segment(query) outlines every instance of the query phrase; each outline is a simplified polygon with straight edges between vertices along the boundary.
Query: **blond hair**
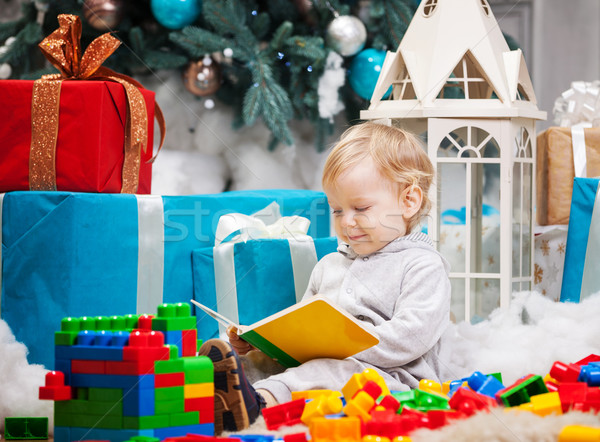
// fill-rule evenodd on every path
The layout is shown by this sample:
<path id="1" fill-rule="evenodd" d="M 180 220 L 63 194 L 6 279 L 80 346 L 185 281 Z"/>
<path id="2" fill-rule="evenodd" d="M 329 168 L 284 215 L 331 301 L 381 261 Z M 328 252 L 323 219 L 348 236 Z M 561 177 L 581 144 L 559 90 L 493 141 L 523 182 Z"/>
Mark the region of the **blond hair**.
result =
<path id="1" fill-rule="evenodd" d="M 366 122 L 354 126 L 346 130 L 329 154 L 325 164 L 322 179 L 323 187 L 334 186 L 338 178 L 347 170 L 368 157 L 372 159 L 380 174 L 394 184 L 398 192 L 398 197 L 405 188 L 412 186 L 418 186 L 422 191 L 422 203 L 420 208 L 417 212 L 407 223 L 407 232 L 409 232 L 419 223 L 420 219 L 428 214 L 431 206 L 428 194 L 434 175 L 434 169 L 419 139 L 411 133 L 395 127 L 370 122 Z"/>

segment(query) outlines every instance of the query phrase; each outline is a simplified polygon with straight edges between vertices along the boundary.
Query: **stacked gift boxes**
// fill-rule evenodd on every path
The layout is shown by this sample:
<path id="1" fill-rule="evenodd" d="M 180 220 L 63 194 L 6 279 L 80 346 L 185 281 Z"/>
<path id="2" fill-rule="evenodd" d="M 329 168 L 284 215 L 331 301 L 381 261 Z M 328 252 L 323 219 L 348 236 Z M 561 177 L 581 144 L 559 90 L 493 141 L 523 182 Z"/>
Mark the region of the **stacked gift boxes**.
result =
<path id="1" fill-rule="evenodd" d="M 55 333 L 56 371 L 47 373 L 46 386 L 40 388 L 40 398 L 54 400 L 55 442 L 68 442 L 72 440 L 92 439 L 119 442 L 135 436 L 147 436 L 161 439 L 190 433 L 212 435 L 214 431 L 214 378 L 212 362 L 205 356 L 196 357 L 197 345 L 195 323 L 189 303 L 159 305 L 158 315 L 64 318 L 61 322 L 61 330 Z"/>

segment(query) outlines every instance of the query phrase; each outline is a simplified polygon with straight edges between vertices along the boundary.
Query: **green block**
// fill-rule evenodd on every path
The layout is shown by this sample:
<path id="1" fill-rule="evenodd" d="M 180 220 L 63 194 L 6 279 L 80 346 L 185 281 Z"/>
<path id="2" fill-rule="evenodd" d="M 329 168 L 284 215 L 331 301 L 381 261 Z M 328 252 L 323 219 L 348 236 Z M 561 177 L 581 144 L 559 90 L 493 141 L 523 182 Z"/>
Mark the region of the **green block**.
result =
<path id="1" fill-rule="evenodd" d="M 407 405 L 412 408 L 416 407 L 417 399 L 417 395 L 416 390 L 412 390 L 408 391 L 391 393 L 393 394 L 391 395 L 403 405 Z"/>
<path id="2" fill-rule="evenodd" d="M 176 387 L 171 387 L 155 388 L 155 403 L 163 401 L 171 401 L 178 400 L 184 398 L 184 386 L 174 386 Z"/>
<path id="3" fill-rule="evenodd" d="M 96 329 L 99 330 L 111 330 L 111 319 L 110 317 L 102 316 L 97 316 L 96 319 Z"/>
<path id="4" fill-rule="evenodd" d="M 123 419 L 122 415 L 96 415 L 68 413 L 68 414 L 59 413 L 55 411 L 54 422 L 54 426 L 65 426 L 89 428 L 119 429 L 123 429 Z"/>
<path id="5" fill-rule="evenodd" d="M 89 398 L 89 388 L 83 387 L 76 387 L 75 389 L 74 387 L 75 392 L 75 396 L 74 394 L 75 399 L 84 400 L 88 400 Z"/>
<path id="6" fill-rule="evenodd" d="M 123 331 L 127 329 L 126 318 L 123 316 L 111 316 L 110 319 L 110 329 L 113 331 Z"/>
<path id="7" fill-rule="evenodd" d="M 75 344 L 79 331 L 57 331 L 54 336 L 55 336 L 54 341 L 55 345 L 63 345 L 70 346 Z"/>
<path id="8" fill-rule="evenodd" d="M 176 358 L 178 359 L 173 359 L 160 361 L 156 361 L 154 365 L 155 370 L 155 374 L 179 373 L 184 371 L 184 363 L 182 358 Z"/>
<path id="9" fill-rule="evenodd" d="M 61 326 L 60 330 L 62 331 L 69 332 L 77 332 L 81 330 L 80 325 L 80 319 L 78 318 L 70 317 L 66 317 L 62 319 L 61 320 Z"/>
<path id="10" fill-rule="evenodd" d="M 22 439 L 48 439 L 48 417 L 6 417 L 4 421 L 5 428 L 4 437 L 7 440 Z"/>
<path id="11" fill-rule="evenodd" d="M 152 329 L 158 331 L 164 331 L 187 330 L 196 328 L 196 318 L 192 316 L 187 317 L 173 317 L 163 318 L 157 317 L 153 318 L 152 323 Z"/>
<path id="12" fill-rule="evenodd" d="M 496 372 L 494 373 L 490 373 L 489 376 L 492 376 L 501 383 L 503 383 L 502 378 L 502 374 L 500 372 Z"/>
<path id="13" fill-rule="evenodd" d="M 169 415 L 156 415 L 154 416 L 140 416 L 136 417 L 124 416 L 123 419 L 123 429 L 145 429 L 162 428 L 170 426 L 169 421 Z"/>
<path id="14" fill-rule="evenodd" d="M 55 414 L 83 414 L 93 416 L 103 416 L 101 415 L 113 416 L 122 415 L 123 411 L 123 406 L 121 401 L 111 402 L 102 401 L 100 402 L 95 401 L 74 399 L 69 401 L 55 401 Z"/>
<path id="15" fill-rule="evenodd" d="M 212 361 L 206 356 L 199 356 L 197 357 L 183 357 L 184 365 L 184 375 L 186 384 L 191 384 L 213 382 L 214 380 L 214 369 Z"/>
<path id="16" fill-rule="evenodd" d="M 183 396 L 180 400 L 164 401 L 159 402 L 155 402 L 155 415 L 166 415 L 176 413 L 184 413 L 185 409 Z"/>
<path id="17" fill-rule="evenodd" d="M 139 315 L 129 314 L 124 316 L 126 324 L 126 330 L 129 330 L 137 328 L 138 323 Z"/>
<path id="18" fill-rule="evenodd" d="M 123 396 L 123 390 L 119 388 L 111 388 L 90 387 L 88 390 L 88 398 L 90 401 L 103 402 L 113 402 L 121 401 Z"/>
<path id="19" fill-rule="evenodd" d="M 548 390 L 541 376 L 537 375 L 532 375 L 506 391 L 499 396 L 505 406 L 510 407 L 530 402 L 530 397 L 535 395 L 547 393 Z"/>
<path id="20" fill-rule="evenodd" d="M 438 410 L 446 410 L 451 408 L 448 403 L 450 399 L 448 399 L 436 394 L 423 391 L 416 389 L 416 406 L 419 411 Z"/>
<path id="21" fill-rule="evenodd" d="M 147 436 L 134 436 L 129 439 L 129 440 L 124 442 L 160 442 L 160 439 L 158 438 Z"/>
<path id="22" fill-rule="evenodd" d="M 170 419 L 170 426 L 179 426 L 194 425 L 199 423 L 199 414 L 198 410 L 193 412 L 175 413 L 169 415 Z"/>
<path id="23" fill-rule="evenodd" d="M 197 344 L 196 352 L 198 352 L 203 343 L 203 340 L 201 339 L 197 339 L 197 341 L 196 346 Z"/>
<path id="24" fill-rule="evenodd" d="M 83 330 L 96 330 L 96 318 L 92 317 L 86 317 L 88 316 L 79 318 L 80 322 L 80 329 Z"/>

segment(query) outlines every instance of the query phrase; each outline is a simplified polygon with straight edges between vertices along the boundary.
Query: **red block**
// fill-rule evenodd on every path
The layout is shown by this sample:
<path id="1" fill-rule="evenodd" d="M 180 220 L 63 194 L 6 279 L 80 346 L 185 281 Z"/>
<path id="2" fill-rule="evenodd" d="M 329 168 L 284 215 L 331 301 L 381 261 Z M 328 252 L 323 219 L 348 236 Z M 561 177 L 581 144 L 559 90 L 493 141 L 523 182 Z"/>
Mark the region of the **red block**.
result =
<path id="1" fill-rule="evenodd" d="M 588 365 L 591 362 L 596 362 L 600 361 L 600 355 L 592 354 L 591 354 L 574 364 L 582 366 Z"/>
<path id="2" fill-rule="evenodd" d="M 453 394 L 449 401 L 449 404 L 451 408 L 467 415 L 468 416 L 475 414 L 478 410 L 489 410 L 490 407 L 497 406 L 497 404 L 495 400 L 487 396 L 475 392 L 467 388 L 461 387 Z"/>
<path id="3" fill-rule="evenodd" d="M 195 356 L 197 352 L 196 353 L 197 347 L 196 349 L 197 343 L 197 329 L 193 329 L 189 330 L 182 330 L 182 357 L 191 356 Z"/>
<path id="4" fill-rule="evenodd" d="M 39 389 L 39 400 L 51 400 L 58 401 L 71 400 L 72 398 L 71 386 L 53 387 L 40 386 Z"/>
<path id="5" fill-rule="evenodd" d="M 199 411 L 204 410 L 213 407 L 214 397 L 210 396 L 208 397 L 192 398 L 188 398 L 184 399 L 184 412 Z"/>
<path id="6" fill-rule="evenodd" d="M 56 190 L 90 192 L 117 193 L 121 191 L 122 179 L 123 151 L 127 105 L 124 88 L 121 84 L 107 81 L 64 81 L 61 88 L 58 135 L 56 149 Z M 2 144 L 0 151 L 0 192 L 19 190 L 29 190 L 29 168 L 31 137 L 31 113 L 33 80 L 3 80 L 0 84 L 0 93 L 6 105 L 0 107 L 0 120 L 11 124 L 0 124 L 0 137 Z M 148 147 L 145 153 L 141 153 L 138 193 L 147 194 L 151 191 L 151 165 L 148 161 L 152 156 L 154 120 L 154 92 L 142 89 L 148 117 Z"/>
<path id="7" fill-rule="evenodd" d="M 132 361 L 128 360 L 122 361 L 106 361 L 106 374 L 119 375 L 137 375 L 154 374 L 154 360 L 150 358 L 148 359 L 141 358 L 141 359 Z"/>
<path id="8" fill-rule="evenodd" d="M 183 372 L 179 373 L 175 373 L 155 374 L 155 387 L 158 388 L 164 387 L 183 386 L 185 382 L 185 377 Z"/>
<path id="9" fill-rule="evenodd" d="M 101 360 L 71 360 L 71 373 L 96 374 L 106 374 L 106 365 L 105 361 Z"/>
<path id="10" fill-rule="evenodd" d="M 262 413 L 268 430 L 275 430 L 282 426 L 291 426 L 302 422 L 301 418 L 305 405 L 305 399 L 298 399 L 292 401 L 267 408 L 262 409 Z"/>
<path id="11" fill-rule="evenodd" d="M 556 361 L 551 368 L 549 373 L 552 378 L 556 380 L 560 383 L 567 382 L 577 382 L 581 370 L 581 366 L 574 364 L 566 364 L 559 361 Z"/>
<path id="12" fill-rule="evenodd" d="M 283 438 L 284 442 L 307 442 L 306 433 L 294 433 L 292 434 L 284 435 Z"/>
<path id="13" fill-rule="evenodd" d="M 400 402 L 395 398 L 391 395 L 387 395 L 382 398 L 378 405 L 383 407 L 387 410 L 393 410 L 391 411 L 396 412 L 399 410 L 400 406 Z"/>

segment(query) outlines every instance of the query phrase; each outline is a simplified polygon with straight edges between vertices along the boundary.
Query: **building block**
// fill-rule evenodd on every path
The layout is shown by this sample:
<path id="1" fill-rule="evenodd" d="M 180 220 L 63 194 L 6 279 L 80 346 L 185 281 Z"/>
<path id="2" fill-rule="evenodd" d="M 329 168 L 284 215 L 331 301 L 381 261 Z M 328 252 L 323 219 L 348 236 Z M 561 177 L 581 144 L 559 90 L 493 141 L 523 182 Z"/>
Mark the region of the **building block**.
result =
<path id="1" fill-rule="evenodd" d="M 184 384 L 184 399 L 212 396 L 214 396 L 214 383 L 210 382 L 204 382 L 206 383 L 194 384 Z"/>
<path id="2" fill-rule="evenodd" d="M 155 401 L 169 401 L 176 400 L 183 397 L 184 393 L 184 389 L 183 384 L 182 386 L 170 387 L 159 388 L 155 388 L 154 393 L 155 391 Z"/>
<path id="3" fill-rule="evenodd" d="M 330 419 L 322 417 L 324 418 L 316 418 L 311 421 L 310 429 L 311 439 L 312 442 L 351 441 L 361 441 L 361 420 L 356 417 L 346 417 L 338 419 Z"/>
<path id="4" fill-rule="evenodd" d="M 335 394 L 342 397 L 342 393 L 337 391 L 325 389 L 318 389 L 316 390 L 295 391 L 291 392 L 292 400 L 301 399 L 309 400 L 317 398 L 322 395 L 326 395 Z"/>
<path id="5" fill-rule="evenodd" d="M 531 397 L 540 394 L 547 393 L 548 389 L 541 376 L 537 375 L 527 375 L 504 389 L 497 392 L 495 396 L 498 402 L 508 407 L 514 406 L 529 402 Z"/>
<path id="6" fill-rule="evenodd" d="M 581 367 L 581 370 L 579 374 L 578 381 L 587 383 L 590 386 L 600 386 L 600 364 L 593 362 L 589 364 Z"/>
<path id="7" fill-rule="evenodd" d="M 410 391 L 399 392 L 395 392 L 390 395 L 395 398 L 403 407 L 407 406 L 416 410 L 417 406 L 417 390 L 408 390 Z"/>
<path id="8" fill-rule="evenodd" d="M 267 429 L 272 430 L 278 429 L 279 427 L 293 425 L 300 423 L 305 407 L 306 402 L 302 399 L 298 399 L 274 406 L 262 409 L 261 411 L 264 418 Z"/>
<path id="9" fill-rule="evenodd" d="M 182 330 L 182 338 L 181 345 L 182 357 L 196 356 L 197 352 L 197 330 L 195 328 L 188 330 Z"/>
<path id="10" fill-rule="evenodd" d="M 586 400 L 589 386 L 585 383 L 577 382 L 562 382 L 558 387 L 557 391 L 559 395 L 563 413 L 564 413 L 573 408 L 577 404 L 583 404 Z"/>
<path id="11" fill-rule="evenodd" d="M 183 372 L 179 373 L 171 373 L 155 374 L 155 387 L 158 388 L 179 386 L 183 386 L 185 382 L 185 377 Z"/>
<path id="12" fill-rule="evenodd" d="M 497 392 L 504 389 L 505 387 L 497 378 L 491 375 L 484 375 L 483 373 L 476 371 L 470 376 L 467 380 L 469 387 L 478 393 L 494 398 Z"/>
<path id="13" fill-rule="evenodd" d="M 553 365 L 549 372 L 550 376 L 554 379 L 559 383 L 566 382 L 577 382 L 581 370 L 581 366 L 574 364 L 566 364 L 557 360 Z"/>
<path id="14" fill-rule="evenodd" d="M 185 378 L 185 383 L 188 384 L 213 383 L 214 379 L 214 372 L 211 360 L 206 356 L 201 356 L 195 357 L 183 357 L 184 367 L 183 371 Z"/>
<path id="15" fill-rule="evenodd" d="M 122 347 L 83 345 L 76 344 L 71 346 L 55 346 L 55 359 L 65 359 L 70 360 L 74 359 L 91 360 L 109 360 L 118 361 L 123 360 L 123 349 Z"/>
<path id="16" fill-rule="evenodd" d="M 161 415 L 155 414 L 157 415 L 141 416 L 123 416 L 123 429 L 152 429 L 168 427 L 170 426 L 170 416 L 166 414 Z"/>
<path id="17" fill-rule="evenodd" d="M 93 388 L 88 388 L 88 400 L 92 401 L 105 402 L 115 402 L 121 400 L 123 396 L 123 390 L 116 388 L 95 388 L 91 387 Z"/>
<path id="18" fill-rule="evenodd" d="M 366 369 L 361 373 L 355 373 L 342 389 L 342 393 L 346 401 L 350 400 L 356 393 L 359 390 L 369 381 L 373 381 L 381 387 L 383 395 L 391 394 L 384 380 L 378 372 L 373 369 Z"/>
<path id="19" fill-rule="evenodd" d="M 558 442 L 600 442 L 600 428 L 596 428 L 592 427 L 577 425 L 568 425 L 563 428 L 560 432 L 558 438 Z"/>
<path id="20" fill-rule="evenodd" d="M 360 418 L 362 422 L 368 422 L 370 419 L 370 411 L 374 408 L 375 404 L 375 399 L 368 394 L 364 391 L 358 391 L 354 397 L 348 401 L 343 408 L 343 412 L 348 416 L 355 416 Z"/>
<path id="21" fill-rule="evenodd" d="M 181 399 L 168 401 L 155 401 L 155 415 L 169 414 L 176 413 L 181 413 L 185 412 L 185 405 L 184 400 L 182 397 Z"/>
<path id="22" fill-rule="evenodd" d="M 496 401 L 489 397 L 478 393 L 467 388 L 461 387 L 453 394 L 448 403 L 452 409 L 456 410 L 463 413 L 468 416 L 474 415 L 477 411 L 488 410 L 492 407 L 497 405 Z"/>
<path id="23" fill-rule="evenodd" d="M 154 436 L 154 430 L 140 430 L 110 429 L 94 428 L 72 427 L 70 429 L 70 439 L 66 441 L 101 440 L 107 440 L 111 442 L 122 442 L 122 441 L 139 435 Z M 55 432 L 55 441 L 59 441 L 58 440 Z"/>
<path id="24" fill-rule="evenodd" d="M 579 361 L 575 362 L 576 365 L 582 366 L 587 365 L 592 362 L 600 362 L 600 355 L 592 354 L 591 354 Z"/>
<path id="25" fill-rule="evenodd" d="M 307 442 L 306 433 L 302 432 L 301 433 L 297 433 L 289 434 L 283 436 L 283 441 L 286 442 Z"/>
<path id="26" fill-rule="evenodd" d="M 143 314 L 139 316 L 137 326 L 136 328 L 139 330 L 148 330 L 148 331 L 152 330 L 152 321 L 155 315 Z"/>
<path id="27" fill-rule="evenodd" d="M 155 414 L 155 390 L 152 388 L 132 388 L 125 390 L 122 397 L 123 409 L 123 416 L 150 416 Z"/>
<path id="28" fill-rule="evenodd" d="M 556 391 L 551 393 L 547 393 L 536 395 L 531 397 L 531 403 L 520 404 L 519 408 L 529 411 L 541 416 L 545 416 L 551 414 L 562 414 L 562 407 L 559 395 Z"/>
<path id="29" fill-rule="evenodd" d="M 71 359 L 71 373 L 77 373 L 100 374 L 106 374 L 106 361 L 102 360 L 87 360 Z"/>
<path id="30" fill-rule="evenodd" d="M 174 427 L 158 428 L 154 430 L 154 436 L 162 440 L 174 435 L 179 435 L 183 436 L 189 434 L 214 436 L 214 424 L 210 423 L 211 424 L 201 424 L 182 426 Z"/>
<path id="31" fill-rule="evenodd" d="M 120 400 L 115 402 L 105 402 L 73 399 L 69 401 L 62 401 L 55 404 L 55 414 L 75 414 L 98 415 L 113 415 L 123 416 L 123 404 Z"/>
<path id="32" fill-rule="evenodd" d="M 179 359 L 161 360 L 155 362 L 155 367 L 154 374 L 163 374 L 184 372 L 184 363 L 183 359 L 177 358 Z"/>
<path id="33" fill-rule="evenodd" d="M 72 413 L 68 414 L 63 414 L 55 413 L 54 417 L 54 421 L 56 425 L 64 427 L 73 427 L 77 425 L 88 428 L 123 429 L 123 417 L 119 415 L 107 415 L 75 414 Z"/>
<path id="34" fill-rule="evenodd" d="M 76 387 L 86 387 L 117 388 L 130 389 L 135 388 L 154 388 L 154 379 L 153 375 L 103 375 L 87 374 L 73 373 L 71 376 L 71 386 Z"/>
<path id="35" fill-rule="evenodd" d="M 54 428 L 54 440 L 59 441 L 70 441 L 72 440 L 70 434 L 70 428 L 68 427 L 63 427 L 57 426 L 55 423 Z"/>
<path id="36" fill-rule="evenodd" d="M 334 394 L 322 395 L 318 398 L 313 399 L 306 403 L 300 419 L 305 425 L 309 425 L 311 420 L 317 417 L 323 417 L 328 415 L 341 413 L 343 406 L 340 396 L 335 393 Z M 379 388 L 375 383 L 374 385 Z"/>
<path id="37" fill-rule="evenodd" d="M 394 396 L 390 395 L 385 395 L 387 396 L 382 397 L 376 407 L 380 407 L 386 410 L 390 410 L 396 413 L 400 410 L 401 405 L 400 403 Z"/>
<path id="38" fill-rule="evenodd" d="M 64 374 L 59 371 L 50 371 L 45 376 L 45 386 L 39 387 L 39 399 L 44 400 L 50 400 L 59 401 L 70 400 L 72 397 L 72 391 L 71 387 L 64 384 Z"/>
<path id="39" fill-rule="evenodd" d="M 193 412 L 189 412 L 175 413 L 169 415 L 169 426 L 182 426 L 199 424 L 199 414 L 197 410 Z"/>
<path id="40" fill-rule="evenodd" d="M 17 439 L 48 439 L 48 417 L 5 417 L 4 422 L 4 437 L 6 440 Z"/>
<path id="41" fill-rule="evenodd" d="M 435 392 L 433 393 L 443 394 L 442 389 L 442 385 L 439 383 L 432 380 L 427 379 L 423 379 L 419 381 L 418 389 L 422 391 Z"/>
<path id="42" fill-rule="evenodd" d="M 421 411 L 426 411 L 434 409 L 437 410 L 445 410 L 450 409 L 449 402 L 448 398 L 437 393 L 423 391 L 419 390 L 415 390 L 415 394 L 416 400 L 415 405 L 416 405 L 415 409 Z"/>
<path id="43" fill-rule="evenodd" d="M 139 376 L 149 374 L 154 374 L 154 364 L 155 360 L 145 358 L 140 360 L 130 361 L 105 361 L 105 373 L 113 375 L 128 375 Z"/>

